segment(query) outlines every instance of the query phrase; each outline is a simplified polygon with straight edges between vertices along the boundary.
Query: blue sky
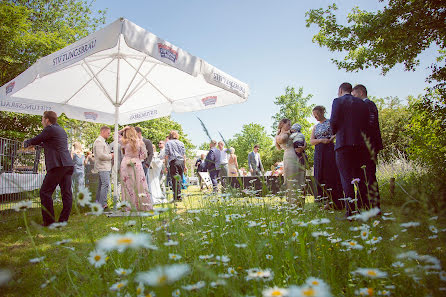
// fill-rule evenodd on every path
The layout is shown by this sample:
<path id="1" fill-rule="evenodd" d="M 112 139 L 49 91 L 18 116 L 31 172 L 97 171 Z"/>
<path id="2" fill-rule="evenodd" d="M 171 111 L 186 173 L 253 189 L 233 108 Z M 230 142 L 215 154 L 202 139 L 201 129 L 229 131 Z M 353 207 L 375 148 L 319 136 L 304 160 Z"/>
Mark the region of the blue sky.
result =
<path id="1" fill-rule="evenodd" d="M 93 9 L 108 9 L 106 24 L 110 23 L 120 17 L 124 17 L 151 32 L 199 57 L 244 82 L 249 84 L 252 93 L 246 103 L 192 113 L 173 114 L 172 118 L 181 124 L 184 130 L 196 146 L 208 140 L 196 117 L 201 118 L 214 138 L 219 140 L 218 131 L 227 139 L 240 131 L 243 125 L 254 122 L 263 125 L 271 133 L 272 115 L 278 111 L 278 107 L 274 105 L 274 98 L 284 93 L 286 86 L 303 87 L 305 94 L 313 94 L 312 103 L 324 105 L 330 114 L 332 101 L 336 96 L 338 87 L 342 82 L 347 81 L 353 84 L 362 83 L 367 87 L 370 95 L 379 97 L 396 96 L 403 99 L 410 95 L 421 94 L 426 86 L 425 79 L 430 72 L 428 68 L 435 59 L 435 49 L 431 48 L 420 55 L 420 65 L 415 72 L 405 72 L 402 65 L 398 65 L 385 76 L 380 75 L 380 70 L 373 69 L 351 74 L 337 68 L 329 59 L 341 56 L 312 44 L 312 36 L 318 31 L 314 25 L 308 29 L 305 25 L 305 12 L 313 8 L 325 7 L 334 2 L 339 6 L 339 18 L 344 17 L 355 6 L 368 10 L 376 10 L 383 6 L 377 1 L 331 1 L 317 0 L 311 1 L 285 0 L 275 1 L 253 0 L 231 0 L 219 1 L 189 0 L 165 1 L 131 0 L 126 1 L 110 0 L 97 0 Z"/>

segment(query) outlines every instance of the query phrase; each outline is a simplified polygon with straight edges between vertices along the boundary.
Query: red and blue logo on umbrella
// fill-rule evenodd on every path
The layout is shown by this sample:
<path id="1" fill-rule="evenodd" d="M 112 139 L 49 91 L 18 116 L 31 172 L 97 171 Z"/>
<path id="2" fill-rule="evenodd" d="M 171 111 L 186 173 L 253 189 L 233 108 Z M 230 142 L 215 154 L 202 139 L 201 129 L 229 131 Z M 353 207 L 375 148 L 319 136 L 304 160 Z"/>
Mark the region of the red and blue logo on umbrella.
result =
<path id="1" fill-rule="evenodd" d="M 178 52 L 176 51 L 171 47 L 161 43 L 158 43 L 158 47 L 160 55 L 162 58 L 166 58 L 170 60 L 174 63 L 175 63 L 178 58 Z"/>

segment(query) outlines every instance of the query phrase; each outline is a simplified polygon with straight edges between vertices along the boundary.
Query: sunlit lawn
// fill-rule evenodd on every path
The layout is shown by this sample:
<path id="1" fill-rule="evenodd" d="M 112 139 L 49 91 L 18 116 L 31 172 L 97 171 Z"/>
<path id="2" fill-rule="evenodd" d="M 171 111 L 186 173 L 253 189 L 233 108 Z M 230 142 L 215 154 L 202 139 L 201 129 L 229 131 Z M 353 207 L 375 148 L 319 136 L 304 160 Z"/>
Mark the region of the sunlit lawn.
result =
<path id="1" fill-rule="evenodd" d="M 6 268 L 13 272 L 13 279 L 4 287 L 0 287 L 1 296 L 125 296 L 145 296 L 150 293 L 160 296 L 171 296 L 177 294 L 184 296 L 256 296 L 282 294 L 280 290 L 264 292 L 267 288 L 295 288 L 287 293 L 293 296 L 313 296 L 325 296 L 329 290 L 333 296 L 378 295 L 389 294 L 395 296 L 443 296 L 446 277 L 443 266 L 445 258 L 444 234 L 446 230 L 444 219 L 405 214 L 399 209 L 384 209 L 385 216 L 371 218 L 366 222 L 350 222 L 340 219 L 343 213 L 322 211 L 319 204 L 307 203 L 303 209 L 288 205 L 284 199 L 276 197 L 250 198 L 204 195 L 195 189 L 190 189 L 183 203 L 164 205 L 171 209 L 154 217 L 112 217 L 77 214 L 74 208 L 68 226 L 55 230 L 40 227 L 34 222 L 41 222 L 39 211 L 31 210 L 26 212 L 34 246 L 25 228 L 23 213 L 12 213 L 1 216 L 0 268 Z M 98 240 L 110 234 L 123 234 L 127 232 L 151 235 L 151 248 L 143 247 L 122 251 L 107 251 L 107 263 L 97 268 L 88 261 L 89 253 L 95 249 Z M 155 280 L 161 286 L 139 285 L 135 280 L 140 272 L 152 270 L 158 265 L 175 264 L 188 264 L 188 273 L 172 283 Z M 319 284 L 305 284 L 309 277 L 316 277 Z M 118 275 L 115 269 L 130 269 L 126 275 Z M 44 256 L 43 261 L 33 264 L 28 260 Z M 366 276 L 361 275 L 359 268 L 370 268 L 379 270 L 366 270 Z M 73 240 L 60 246 L 55 243 L 65 239 Z M 409 221 L 420 222 L 418 227 L 416 223 L 401 226 Z M 380 277 L 381 271 L 387 275 Z"/>

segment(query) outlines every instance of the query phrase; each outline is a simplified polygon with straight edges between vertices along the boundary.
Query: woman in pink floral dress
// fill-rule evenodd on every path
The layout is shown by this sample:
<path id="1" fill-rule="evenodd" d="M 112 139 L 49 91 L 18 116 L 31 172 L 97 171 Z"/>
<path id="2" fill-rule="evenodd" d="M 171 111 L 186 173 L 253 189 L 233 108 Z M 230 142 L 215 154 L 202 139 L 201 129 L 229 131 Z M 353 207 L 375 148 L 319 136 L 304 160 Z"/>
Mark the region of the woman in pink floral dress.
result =
<path id="1" fill-rule="evenodd" d="M 151 200 L 148 189 L 148 185 L 143 170 L 141 161 L 145 159 L 147 155 L 147 151 L 144 144 L 137 134 L 134 128 L 128 126 L 118 132 L 119 136 L 119 142 L 124 152 L 124 156 L 121 165 L 120 170 L 122 185 L 122 201 L 127 201 L 139 211 L 147 211 L 153 209 Z"/>

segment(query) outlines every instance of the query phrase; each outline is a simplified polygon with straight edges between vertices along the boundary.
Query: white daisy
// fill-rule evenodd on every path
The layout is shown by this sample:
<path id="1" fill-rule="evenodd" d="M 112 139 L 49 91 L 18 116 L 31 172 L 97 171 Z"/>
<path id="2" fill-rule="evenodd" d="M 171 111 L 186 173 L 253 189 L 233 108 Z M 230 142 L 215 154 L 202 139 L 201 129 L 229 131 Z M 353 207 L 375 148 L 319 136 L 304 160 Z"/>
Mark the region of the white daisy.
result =
<path id="1" fill-rule="evenodd" d="M 360 234 L 361 238 L 361 239 L 366 240 L 369 236 L 369 230 L 362 230 Z"/>
<path id="2" fill-rule="evenodd" d="M 97 268 L 105 264 L 106 262 L 106 258 L 107 256 L 104 251 L 95 249 L 97 250 L 95 250 L 89 253 L 89 255 L 88 259 L 90 263 L 91 264 L 95 266 L 95 268 Z"/>
<path id="3" fill-rule="evenodd" d="M 143 248 L 152 248 L 151 242 L 151 238 L 149 234 L 141 233 L 135 233 L 129 232 L 125 234 L 111 234 L 101 239 L 97 243 L 97 248 L 105 251 L 112 250 L 117 250 L 121 252 L 128 248 L 134 248 L 132 249 Z"/>
<path id="4" fill-rule="evenodd" d="M 41 256 L 43 257 L 33 258 L 28 261 L 31 263 L 37 263 L 42 262 L 45 258 L 45 256 Z"/>
<path id="5" fill-rule="evenodd" d="M 205 287 L 206 283 L 207 282 L 201 281 L 200 281 L 195 284 L 188 285 L 184 286 L 182 286 L 182 288 L 188 291 L 195 291 L 200 289 L 204 287 Z"/>
<path id="6" fill-rule="evenodd" d="M 247 244 L 243 244 L 245 243 L 241 244 L 235 244 L 234 243 L 235 247 L 240 248 L 246 248 L 247 246 Z"/>
<path id="7" fill-rule="evenodd" d="M 178 241 L 169 240 L 166 242 L 164 242 L 164 245 L 167 246 L 174 246 L 178 245 Z"/>
<path id="8" fill-rule="evenodd" d="M 267 260 L 272 260 L 273 258 L 273 256 L 269 254 L 268 254 L 265 256 Z"/>
<path id="9" fill-rule="evenodd" d="M 355 294 L 361 296 L 374 296 L 374 292 L 373 288 L 360 288 L 360 289 L 355 291 Z"/>
<path id="10" fill-rule="evenodd" d="M 177 289 L 173 291 L 172 294 L 173 297 L 178 296 L 182 295 L 181 294 L 181 291 L 178 289 Z"/>
<path id="11" fill-rule="evenodd" d="M 133 269 L 128 269 L 118 268 L 120 269 L 115 269 L 115 273 L 120 276 L 125 276 L 131 274 L 132 270 Z"/>
<path id="12" fill-rule="evenodd" d="M 273 272 L 269 269 L 262 270 L 258 268 L 255 268 L 247 270 L 248 275 L 246 276 L 246 280 L 261 280 L 268 281 L 273 279 Z"/>
<path id="13" fill-rule="evenodd" d="M 378 243 L 382 240 L 382 237 L 377 237 L 375 236 L 373 237 L 369 240 L 365 242 L 368 244 L 373 244 L 371 245 Z"/>
<path id="14" fill-rule="evenodd" d="M 288 290 L 286 289 L 275 287 L 271 288 L 268 288 L 263 290 L 262 292 L 262 296 L 265 297 L 282 296 L 288 296 Z"/>
<path id="15" fill-rule="evenodd" d="M 237 275 L 238 274 L 236 270 L 232 267 L 230 267 L 227 269 L 228 273 L 228 274 L 233 275 Z"/>
<path id="16" fill-rule="evenodd" d="M 55 222 L 48 226 L 48 228 L 53 230 L 57 229 L 61 229 L 61 228 L 66 226 L 67 224 L 66 220 L 65 222 Z"/>
<path id="17" fill-rule="evenodd" d="M 91 213 L 98 216 L 102 214 L 103 212 L 103 206 L 102 208 L 101 204 L 94 202 L 96 203 L 91 203 L 90 205 Z"/>
<path id="18" fill-rule="evenodd" d="M 78 192 L 76 196 L 77 201 L 80 206 L 85 206 L 89 204 L 91 200 L 91 194 L 88 188 L 84 187 L 80 187 Z"/>
<path id="19" fill-rule="evenodd" d="M 179 260 L 183 257 L 182 256 L 177 254 L 169 253 L 169 259 L 174 260 Z"/>
<path id="20" fill-rule="evenodd" d="M 399 225 L 404 228 L 412 227 L 416 227 L 420 225 L 420 223 L 418 222 L 406 222 L 408 223 L 403 223 Z"/>
<path id="21" fill-rule="evenodd" d="M 146 284 L 150 286 L 163 286 L 169 284 L 171 284 L 176 281 L 180 279 L 184 276 L 190 272 L 190 267 L 186 264 L 174 264 L 172 265 L 158 266 L 153 269 L 149 271 L 143 272 L 138 273 L 135 279 L 138 283 L 139 282 Z"/>
<path id="22" fill-rule="evenodd" d="M 124 226 L 128 226 L 129 227 L 134 226 L 136 225 L 136 221 L 134 220 L 130 220 L 126 222 L 125 221 Z"/>
<path id="23" fill-rule="evenodd" d="M 357 250 L 363 249 L 363 246 L 359 244 L 354 240 L 351 240 L 347 241 L 341 242 L 341 245 L 345 246 L 351 249 L 359 249 Z"/>
<path id="24" fill-rule="evenodd" d="M 358 268 L 352 272 L 358 274 L 371 278 L 382 278 L 387 276 L 387 273 L 382 271 L 378 269 L 372 268 Z"/>
<path id="25" fill-rule="evenodd" d="M 123 287 L 127 286 L 128 281 L 127 280 L 123 280 L 123 281 L 118 282 L 112 285 L 110 288 L 111 291 L 120 291 Z"/>
<path id="26" fill-rule="evenodd" d="M 207 260 L 212 258 L 215 256 L 212 254 L 210 255 L 200 255 L 199 258 L 201 260 Z"/>
<path id="27" fill-rule="evenodd" d="M 63 239 L 65 240 L 58 241 L 53 244 L 57 245 L 64 245 L 64 244 L 72 242 L 72 239 Z"/>
<path id="28" fill-rule="evenodd" d="M 18 212 L 22 211 L 26 211 L 28 209 L 32 208 L 32 201 L 30 200 L 24 200 L 26 201 L 21 201 L 14 205 L 14 210 Z"/>

